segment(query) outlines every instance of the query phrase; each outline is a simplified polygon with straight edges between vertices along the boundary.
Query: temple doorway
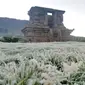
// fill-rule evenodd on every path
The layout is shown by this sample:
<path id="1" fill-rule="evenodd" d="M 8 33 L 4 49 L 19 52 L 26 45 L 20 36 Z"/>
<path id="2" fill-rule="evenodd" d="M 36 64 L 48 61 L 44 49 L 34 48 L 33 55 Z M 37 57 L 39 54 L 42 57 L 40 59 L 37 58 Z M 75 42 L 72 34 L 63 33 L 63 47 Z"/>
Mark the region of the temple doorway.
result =
<path id="1" fill-rule="evenodd" d="M 51 28 L 53 28 L 53 13 L 48 12 L 47 14 L 48 16 L 48 26 Z"/>

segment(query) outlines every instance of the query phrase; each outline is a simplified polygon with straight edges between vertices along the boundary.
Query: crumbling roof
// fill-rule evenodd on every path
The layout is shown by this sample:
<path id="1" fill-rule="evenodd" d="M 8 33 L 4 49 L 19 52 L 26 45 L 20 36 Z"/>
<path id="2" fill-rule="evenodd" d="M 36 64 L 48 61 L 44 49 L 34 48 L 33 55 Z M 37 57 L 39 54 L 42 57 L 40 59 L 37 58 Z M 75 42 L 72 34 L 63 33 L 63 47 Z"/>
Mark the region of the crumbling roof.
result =
<path id="1" fill-rule="evenodd" d="M 40 11 L 49 12 L 53 13 L 54 12 L 58 12 L 64 14 L 66 12 L 64 10 L 60 10 L 49 8 L 41 7 L 37 6 L 33 6 L 33 8 L 32 6 L 29 12 L 33 12 L 37 10 L 38 11 L 39 10 Z"/>

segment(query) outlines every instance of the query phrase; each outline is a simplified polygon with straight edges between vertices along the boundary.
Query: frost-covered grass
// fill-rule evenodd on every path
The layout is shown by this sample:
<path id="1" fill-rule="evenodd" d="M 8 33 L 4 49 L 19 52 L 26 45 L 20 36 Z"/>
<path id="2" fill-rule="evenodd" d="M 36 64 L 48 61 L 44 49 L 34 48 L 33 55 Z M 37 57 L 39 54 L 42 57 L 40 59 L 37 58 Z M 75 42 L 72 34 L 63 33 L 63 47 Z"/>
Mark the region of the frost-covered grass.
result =
<path id="1" fill-rule="evenodd" d="M 51 43 L 0 43 L 0 85 L 85 85 L 85 43 L 79 42 L 55 42 Z"/>

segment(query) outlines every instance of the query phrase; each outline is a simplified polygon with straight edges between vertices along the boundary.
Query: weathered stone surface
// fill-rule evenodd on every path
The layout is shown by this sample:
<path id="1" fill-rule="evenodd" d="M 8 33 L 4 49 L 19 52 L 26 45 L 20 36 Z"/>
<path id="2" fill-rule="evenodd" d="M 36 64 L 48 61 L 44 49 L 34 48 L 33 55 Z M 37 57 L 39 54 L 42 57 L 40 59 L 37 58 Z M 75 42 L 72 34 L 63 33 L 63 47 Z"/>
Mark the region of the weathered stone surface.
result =
<path id="1" fill-rule="evenodd" d="M 70 33 L 74 30 L 70 30 L 65 27 L 63 23 L 63 15 L 65 12 L 66 11 L 52 9 L 48 8 L 39 7 L 35 6 L 36 7 L 31 7 L 31 8 L 28 13 L 30 17 L 29 23 L 28 24 L 22 31 L 25 37 L 26 41 L 33 42 L 43 42 L 58 41 L 65 41 L 70 40 Z M 52 13 L 52 15 L 48 15 L 48 13 Z"/>

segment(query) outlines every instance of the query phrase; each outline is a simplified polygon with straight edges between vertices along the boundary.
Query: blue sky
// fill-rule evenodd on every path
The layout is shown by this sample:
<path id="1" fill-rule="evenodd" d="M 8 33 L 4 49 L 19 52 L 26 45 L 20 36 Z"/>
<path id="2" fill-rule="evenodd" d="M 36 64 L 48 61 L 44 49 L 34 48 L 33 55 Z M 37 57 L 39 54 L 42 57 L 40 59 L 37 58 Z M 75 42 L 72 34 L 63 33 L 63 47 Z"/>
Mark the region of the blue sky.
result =
<path id="1" fill-rule="evenodd" d="M 29 16 L 27 14 L 28 10 L 33 6 L 39 6 L 51 8 L 64 10 L 66 11 L 64 15 L 64 24 L 67 28 L 72 29 L 74 28 L 76 30 L 71 34 L 73 35 L 80 36 L 84 36 L 85 38 L 85 0 L 0 0 L 0 17 L 7 17 L 20 19 L 24 20 L 23 19 L 29 20 Z"/>

